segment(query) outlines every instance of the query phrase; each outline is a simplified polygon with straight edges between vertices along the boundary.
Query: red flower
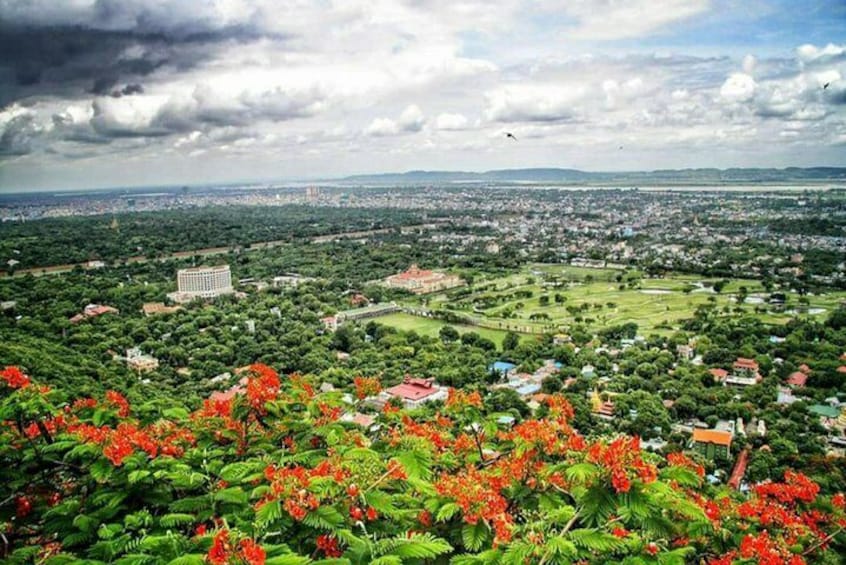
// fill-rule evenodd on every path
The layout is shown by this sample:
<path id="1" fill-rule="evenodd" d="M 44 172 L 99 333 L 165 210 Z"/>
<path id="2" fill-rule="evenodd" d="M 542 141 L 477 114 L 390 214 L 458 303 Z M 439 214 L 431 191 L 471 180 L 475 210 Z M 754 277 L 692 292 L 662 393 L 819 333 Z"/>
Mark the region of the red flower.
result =
<path id="1" fill-rule="evenodd" d="M 198 536 L 202 536 L 206 535 L 207 531 L 207 528 L 205 524 L 201 524 L 196 527 L 195 531 L 195 535 Z"/>
<path id="2" fill-rule="evenodd" d="M 429 528 L 432 524 L 432 516 L 430 512 L 426 510 L 422 510 L 418 515 L 417 518 L 421 525 Z"/>
<path id="3" fill-rule="evenodd" d="M 356 506 L 350 507 L 350 516 L 353 520 L 357 521 L 361 521 L 364 517 L 364 513 L 362 509 Z"/>
<path id="4" fill-rule="evenodd" d="M 248 565 L 264 565 L 266 558 L 266 554 L 263 548 L 253 540 L 249 539 L 243 539 L 239 545 L 239 554 Z"/>
<path id="5" fill-rule="evenodd" d="M 360 400 L 379 394 L 381 391 L 381 384 L 378 378 L 374 377 L 359 377 L 354 377 L 355 396 Z"/>
<path id="6" fill-rule="evenodd" d="M 117 408 L 119 417 L 124 418 L 128 417 L 130 412 L 130 407 L 126 398 L 118 392 L 110 389 L 106 394 L 106 399 L 107 403 L 116 408 Z"/>
<path id="7" fill-rule="evenodd" d="M 627 537 L 630 533 L 629 531 L 624 528 L 620 527 L 616 527 L 612 530 L 612 534 L 616 537 L 619 538 L 623 538 Z"/>
<path id="8" fill-rule="evenodd" d="M 373 521 L 377 519 L 378 517 L 378 512 L 373 508 L 369 506 L 366 512 L 366 519 L 369 521 Z"/>
<path id="9" fill-rule="evenodd" d="M 359 487 L 354 483 L 350 484 L 347 488 L 347 494 L 351 497 L 357 497 L 360 491 Z"/>
<path id="10" fill-rule="evenodd" d="M 659 552 L 659 547 L 654 543 L 651 542 L 646 545 L 645 549 L 647 553 L 654 556 L 655 555 Z"/>
<path id="11" fill-rule="evenodd" d="M 246 394 L 252 408 L 261 414 L 265 413 L 265 404 L 270 401 L 276 399 L 280 386 L 280 380 L 275 370 L 268 366 L 263 364 L 254 364 L 250 366 L 250 372 L 253 376 L 248 379 Z"/>
<path id="12" fill-rule="evenodd" d="M 214 537 L 212 545 L 207 555 L 207 560 L 213 565 L 226 565 L 232 550 L 232 547 L 229 541 L 229 531 L 225 529 L 221 529 Z"/>
<path id="13" fill-rule="evenodd" d="M 446 408 L 470 406 L 481 408 L 482 406 L 482 399 L 480 393 L 477 391 L 470 393 L 465 392 L 459 389 L 451 388 L 448 391 L 448 397 L 446 403 Z"/>
<path id="14" fill-rule="evenodd" d="M 18 367 L 12 366 L 8 366 L 2 371 L 0 371 L 0 378 L 6 382 L 7 386 L 14 389 L 20 388 L 24 388 L 30 385 L 30 380 Z"/>
<path id="15" fill-rule="evenodd" d="M 103 449 L 104 456 L 112 462 L 116 466 L 121 466 L 125 458 L 132 454 L 134 450 L 127 437 L 113 434 L 108 443 Z"/>
<path id="16" fill-rule="evenodd" d="M 32 510 L 32 506 L 31 502 L 28 497 L 22 496 L 17 498 L 16 503 L 16 514 L 18 518 L 23 518 L 30 514 Z"/>
<path id="17" fill-rule="evenodd" d="M 324 553 L 327 558 L 337 558 L 341 556 L 342 552 L 339 547 L 337 539 L 333 536 L 325 534 L 321 534 L 316 539 L 316 545 L 318 549 Z"/>
<path id="18" fill-rule="evenodd" d="M 846 494 L 842 493 L 837 493 L 831 498 L 832 505 L 838 508 L 842 509 L 846 509 Z"/>

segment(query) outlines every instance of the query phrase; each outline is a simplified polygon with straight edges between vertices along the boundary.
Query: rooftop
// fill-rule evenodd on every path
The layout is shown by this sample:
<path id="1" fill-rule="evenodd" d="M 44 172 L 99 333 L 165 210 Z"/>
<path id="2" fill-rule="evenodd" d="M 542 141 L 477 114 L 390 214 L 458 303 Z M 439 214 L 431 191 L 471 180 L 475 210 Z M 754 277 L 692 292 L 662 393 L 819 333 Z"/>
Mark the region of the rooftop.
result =
<path id="1" fill-rule="evenodd" d="M 405 377 L 404 382 L 398 385 L 386 389 L 386 392 L 393 396 L 401 397 L 406 400 L 415 401 L 436 394 L 439 390 L 431 379 L 425 379 L 409 377 Z"/>
<path id="2" fill-rule="evenodd" d="M 697 429 L 699 428 L 693 430 L 693 441 L 700 443 L 711 443 L 728 447 L 731 445 L 732 435 L 730 432 L 717 430 L 713 430 Z"/>

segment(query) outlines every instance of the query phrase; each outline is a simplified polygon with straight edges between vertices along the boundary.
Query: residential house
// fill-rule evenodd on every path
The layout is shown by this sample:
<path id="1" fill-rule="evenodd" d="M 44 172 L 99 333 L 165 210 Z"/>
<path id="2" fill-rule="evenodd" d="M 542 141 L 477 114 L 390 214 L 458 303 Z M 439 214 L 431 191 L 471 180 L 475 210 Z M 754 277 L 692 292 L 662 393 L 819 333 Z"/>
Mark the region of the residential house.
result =
<path id="1" fill-rule="evenodd" d="M 718 457 L 726 458 L 730 457 L 730 450 L 733 437 L 732 432 L 713 429 L 701 429 L 697 428 L 693 430 L 692 439 L 692 448 L 705 457 L 712 460 Z"/>
<path id="2" fill-rule="evenodd" d="M 96 304 L 88 304 L 83 310 L 82 312 L 70 318 L 70 322 L 74 324 L 78 323 L 86 319 L 97 317 L 109 313 L 119 313 L 118 309 L 108 306 Z"/>
<path id="3" fill-rule="evenodd" d="M 386 402 L 393 398 L 399 398 L 403 403 L 406 408 L 417 408 L 428 402 L 439 400 L 446 400 L 448 393 L 446 389 L 437 385 L 433 379 L 414 378 L 410 376 L 406 376 L 401 384 L 389 388 L 381 392 L 379 397 Z"/>

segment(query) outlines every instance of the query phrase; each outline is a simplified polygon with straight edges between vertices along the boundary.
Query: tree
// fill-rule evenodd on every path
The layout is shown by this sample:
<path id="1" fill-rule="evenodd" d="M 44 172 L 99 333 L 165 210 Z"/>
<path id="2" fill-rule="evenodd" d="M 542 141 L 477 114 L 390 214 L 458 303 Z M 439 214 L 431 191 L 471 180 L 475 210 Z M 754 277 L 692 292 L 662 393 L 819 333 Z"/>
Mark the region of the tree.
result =
<path id="1" fill-rule="evenodd" d="M 511 351 L 517 348 L 520 343 L 520 337 L 518 333 L 512 332 L 508 332 L 504 338 L 502 345 L 503 351 Z"/>
<path id="2" fill-rule="evenodd" d="M 441 339 L 444 343 L 449 343 L 457 340 L 461 337 L 459 333 L 452 325 L 444 325 L 439 331 L 439 335 Z"/>

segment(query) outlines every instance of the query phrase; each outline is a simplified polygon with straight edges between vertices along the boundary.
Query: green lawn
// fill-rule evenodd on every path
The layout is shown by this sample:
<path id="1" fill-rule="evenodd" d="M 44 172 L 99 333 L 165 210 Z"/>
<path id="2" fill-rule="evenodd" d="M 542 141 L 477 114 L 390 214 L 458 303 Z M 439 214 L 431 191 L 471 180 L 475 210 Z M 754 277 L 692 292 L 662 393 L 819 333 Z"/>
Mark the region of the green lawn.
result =
<path id="1" fill-rule="evenodd" d="M 668 332 L 678 328 L 680 321 L 691 317 L 698 306 L 708 304 L 714 299 L 721 310 L 727 306 L 735 310 L 734 296 L 743 286 L 750 296 L 766 295 L 760 281 L 744 279 L 731 280 L 719 295 L 708 289 L 699 288 L 691 292 L 685 292 L 707 280 L 712 283 L 716 280 L 690 275 L 674 275 L 659 279 L 639 279 L 637 288 L 621 288 L 616 278 L 621 271 L 553 265 L 530 265 L 518 273 L 498 278 L 476 280 L 470 295 L 452 298 L 456 293 L 442 293 L 414 299 L 412 303 L 420 304 L 422 299 L 430 309 L 443 309 L 450 305 L 454 312 L 471 317 L 492 329 L 477 328 L 480 333 L 487 331 L 499 337 L 495 341 L 499 344 L 503 330 L 525 332 L 553 332 L 573 324 L 579 315 L 594 330 L 630 322 L 637 323 L 642 333 Z M 809 308 L 825 310 L 800 316 L 822 317 L 846 297 L 845 292 L 834 292 L 820 296 L 808 296 Z M 436 334 L 444 322 L 403 315 L 403 321 L 395 321 L 396 326 Z M 474 310 L 473 300 L 483 296 L 506 296 L 520 291 L 532 292 L 531 298 L 510 297 L 497 305 L 481 310 Z M 755 304 L 743 304 L 743 312 L 758 316 L 767 323 L 785 323 L 795 315 L 791 312 L 755 314 Z M 788 311 L 799 304 L 799 295 L 788 293 Z M 590 309 L 574 315 L 566 308 L 588 304 Z M 531 315 L 546 314 L 551 320 L 531 320 Z M 562 303 L 555 303 L 554 296 L 557 292 L 567 299 Z M 543 307 L 539 301 L 542 295 L 549 296 L 549 304 Z M 557 281 L 565 283 L 564 288 L 554 288 L 549 285 Z"/>
<path id="2" fill-rule="evenodd" d="M 373 321 L 405 331 L 414 331 L 422 335 L 433 337 L 437 337 L 441 328 L 448 324 L 442 321 L 401 313 L 396 313 L 374 318 Z M 492 341 L 500 348 L 506 332 L 484 328 L 462 325 L 452 325 L 457 329 L 459 333 L 474 332 Z"/>

